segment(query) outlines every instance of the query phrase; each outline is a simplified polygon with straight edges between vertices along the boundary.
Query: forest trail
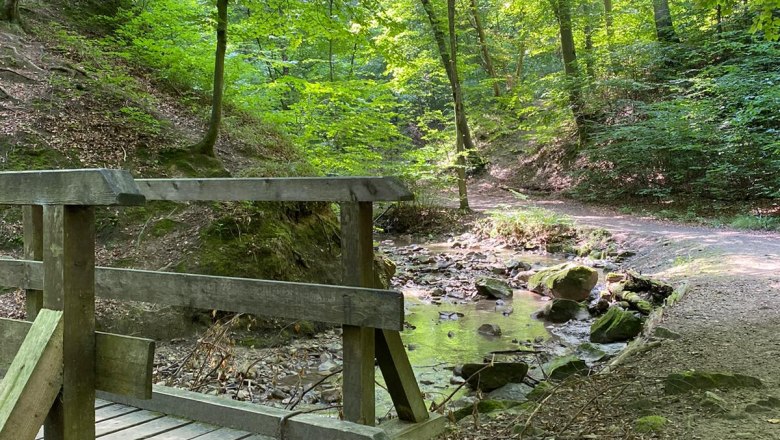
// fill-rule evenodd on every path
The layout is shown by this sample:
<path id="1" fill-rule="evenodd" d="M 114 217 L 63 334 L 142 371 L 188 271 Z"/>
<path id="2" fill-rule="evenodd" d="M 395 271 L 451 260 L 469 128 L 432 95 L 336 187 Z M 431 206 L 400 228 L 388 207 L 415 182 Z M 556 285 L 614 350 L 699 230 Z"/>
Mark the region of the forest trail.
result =
<path id="1" fill-rule="evenodd" d="M 688 289 L 682 301 L 666 311 L 661 325 L 681 336 L 678 340 L 668 340 L 651 350 L 632 357 L 621 369 L 629 374 L 643 376 L 651 382 L 670 373 L 692 370 L 738 373 L 758 377 L 764 382 L 766 388 L 758 390 L 732 390 L 717 394 L 724 399 L 724 414 L 714 414 L 701 406 L 699 397 L 692 395 L 671 402 L 665 397 L 659 380 L 657 404 L 653 411 L 668 418 L 671 425 L 660 438 L 780 439 L 779 409 L 766 410 L 754 404 L 767 396 L 780 397 L 780 301 L 780 234 L 692 226 L 621 214 L 609 209 L 583 205 L 569 200 L 539 197 L 521 200 L 508 191 L 489 183 L 471 185 L 470 201 L 473 210 L 486 211 L 508 207 L 539 206 L 573 217 L 579 224 L 606 228 L 627 248 L 638 253 L 625 265 L 677 284 L 687 283 Z M 630 406 L 633 399 L 648 392 L 644 389 L 635 393 L 629 391 L 615 403 Z"/>

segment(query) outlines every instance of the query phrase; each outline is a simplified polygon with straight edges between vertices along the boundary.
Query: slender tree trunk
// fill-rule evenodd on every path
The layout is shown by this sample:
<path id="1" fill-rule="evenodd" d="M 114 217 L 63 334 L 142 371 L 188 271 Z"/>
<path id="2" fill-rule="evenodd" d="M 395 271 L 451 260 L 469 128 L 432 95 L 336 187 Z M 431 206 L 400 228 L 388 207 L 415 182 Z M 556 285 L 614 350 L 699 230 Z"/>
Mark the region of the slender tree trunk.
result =
<path id="1" fill-rule="evenodd" d="M 680 41 L 675 31 L 670 11 L 668 0 L 652 0 L 654 13 L 654 18 L 657 36 L 658 41 L 668 43 L 679 43 Z"/>
<path id="2" fill-rule="evenodd" d="M 606 33 L 609 62 L 613 72 L 616 71 L 619 66 L 615 63 L 614 52 L 614 25 L 612 0 L 603 0 L 604 10 L 605 29 Z"/>
<path id="3" fill-rule="evenodd" d="M 487 42 L 486 36 L 478 8 L 477 0 L 470 0 L 470 8 L 473 19 L 474 28 L 477 32 L 481 52 L 485 70 L 492 82 L 493 93 L 495 97 L 500 97 L 501 95 L 500 87 L 498 83 L 498 77 L 495 70 Z"/>
<path id="4" fill-rule="evenodd" d="M 517 60 L 516 67 L 514 75 L 514 83 L 518 85 L 522 83 L 524 74 L 526 45 L 525 41 L 521 41 L 520 43 Z"/>
<path id="5" fill-rule="evenodd" d="M 222 115 L 222 110 L 224 86 L 224 77 L 225 57 L 227 41 L 227 12 L 228 0 L 217 0 L 218 21 L 217 22 L 217 44 L 215 56 L 215 64 L 212 99 L 212 110 L 208 130 L 202 141 L 194 146 L 194 150 L 199 153 L 212 156 L 215 156 L 215 146 L 219 131 Z"/>
<path id="6" fill-rule="evenodd" d="M 605 27 L 608 43 L 610 45 L 612 44 L 614 36 L 613 17 L 613 11 L 612 0 L 603 0 L 604 7 Z"/>
<path id="7" fill-rule="evenodd" d="M 586 119 L 583 113 L 583 107 L 581 87 L 572 27 L 570 0 L 558 0 L 554 5 L 556 8 L 556 13 L 559 23 L 561 43 L 561 48 L 565 74 L 569 81 L 569 86 L 570 104 L 574 115 L 581 146 L 587 141 L 588 136 Z"/>
<path id="8" fill-rule="evenodd" d="M 463 146 L 466 151 L 471 151 L 475 149 L 465 113 L 461 89 L 457 71 L 456 60 L 453 62 L 451 54 L 447 47 L 447 42 L 440 22 L 429 0 L 420 0 L 428 16 L 442 61 L 450 83 L 456 112 L 456 123 L 461 131 L 463 139 Z M 454 18 L 450 25 L 450 42 L 455 41 L 454 24 Z M 448 0 L 448 12 L 449 10 L 449 2 L 452 2 L 452 11 L 454 16 L 454 2 Z M 456 47 L 452 47 L 452 54 L 456 55 Z"/>
<path id="9" fill-rule="evenodd" d="M 329 78 L 330 82 L 334 82 L 334 71 L 333 52 L 333 48 L 334 42 L 332 36 L 329 36 L 328 42 L 329 44 L 328 50 L 329 72 Z M 329 16 L 328 19 L 332 21 L 333 14 L 334 0 L 329 0 L 328 9 Z"/>
<path id="10" fill-rule="evenodd" d="M 450 43 L 450 60 L 451 66 L 456 118 L 459 123 L 456 123 L 456 150 L 458 157 L 456 162 L 458 169 L 457 173 L 459 192 L 459 206 L 461 210 L 470 210 L 468 201 L 466 179 L 466 158 L 465 156 L 468 152 L 468 148 L 464 149 L 466 142 L 466 135 L 468 132 L 468 139 L 471 143 L 470 133 L 466 119 L 465 110 L 457 67 L 457 39 L 455 29 L 455 0 L 448 0 L 448 27 Z M 462 127 L 466 128 L 465 132 Z"/>
<path id="11" fill-rule="evenodd" d="M 448 26 L 450 47 L 448 51 L 444 32 L 441 24 L 430 0 L 420 0 L 429 19 L 442 62 L 450 82 L 455 112 L 456 124 L 456 151 L 459 156 L 456 160 L 458 171 L 458 183 L 462 209 L 468 209 L 468 202 L 466 194 L 465 172 L 466 156 L 474 147 L 467 121 L 457 69 L 457 45 L 454 20 L 455 10 L 454 0 L 448 0 Z"/>
<path id="12" fill-rule="evenodd" d="M 583 12 L 585 16 L 584 32 L 585 38 L 585 58 L 586 72 L 590 78 L 595 78 L 594 59 L 594 51 L 593 36 L 594 28 L 592 22 L 593 17 L 592 10 L 592 6 L 589 1 L 586 1 L 583 6 Z"/>
<path id="13" fill-rule="evenodd" d="M 13 23 L 19 23 L 20 19 L 18 4 L 18 0 L 3 0 L 2 7 L 0 10 L 0 21 L 5 21 Z"/>
<path id="14" fill-rule="evenodd" d="M 456 164 L 457 170 L 456 170 L 459 198 L 459 209 L 466 211 L 470 210 L 468 198 L 466 179 L 466 166 L 467 164 L 465 155 L 465 151 L 463 147 L 463 137 L 456 124 L 456 155 L 457 153 Z"/>

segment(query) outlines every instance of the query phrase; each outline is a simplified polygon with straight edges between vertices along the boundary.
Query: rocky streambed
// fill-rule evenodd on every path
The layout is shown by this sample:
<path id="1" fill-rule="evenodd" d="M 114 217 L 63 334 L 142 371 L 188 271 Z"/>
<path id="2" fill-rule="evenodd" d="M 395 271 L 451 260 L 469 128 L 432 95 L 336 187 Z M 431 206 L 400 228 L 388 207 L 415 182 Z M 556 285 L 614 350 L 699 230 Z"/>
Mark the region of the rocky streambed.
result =
<path id="1" fill-rule="evenodd" d="M 419 241 L 404 237 L 381 241 L 380 249 L 395 266 L 392 288 L 403 291 L 407 298 L 406 327 L 402 335 L 423 392 L 437 406 L 445 405 L 461 416 L 472 413 L 474 402 L 488 400 L 520 402 L 547 386 L 550 381 L 561 380 L 573 374 L 588 375 L 624 349 L 629 341 L 640 333 L 647 318 L 674 290 L 670 285 L 621 270 L 618 255 L 627 255 L 628 251 L 616 252 L 608 259 L 598 260 L 515 249 L 498 241 L 481 239 L 471 234 Z"/>
<path id="2" fill-rule="evenodd" d="M 597 260 L 518 249 L 496 240 L 485 240 L 470 234 L 432 239 L 405 237 L 384 237 L 379 247 L 379 279 L 406 295 L 406 320 L 402 337 L 423 393 L 436 406 L 463 415 L 486 401 L 519 402 L 542 395 L 550 382 L 570 376 L 590 374 L 626 347 L 626 341 L 638 334 L 646 317 L 671 290 L 667 285 L 620 272 L 618 251 L 609 258 Z M 267 347 L 268 343 L 246 333 L 254 325 L 251 317 L 236 317 L 211 328 L 197 340 L 183 339 L 159 344 L 155 366 L 157 383 L 281 407 L 338 413 L 342 398 L 340 391 L 342 356 L 340 329 L 316 330 L 307 323 L 283 324 L 278 331 L 295 337 L 283 346 Z M 378 417 L 393 416 L 392 402 L 383 388 L 381 374 L 377 374 Z M 660 285 L 665 293 L 652 294 Z"/>

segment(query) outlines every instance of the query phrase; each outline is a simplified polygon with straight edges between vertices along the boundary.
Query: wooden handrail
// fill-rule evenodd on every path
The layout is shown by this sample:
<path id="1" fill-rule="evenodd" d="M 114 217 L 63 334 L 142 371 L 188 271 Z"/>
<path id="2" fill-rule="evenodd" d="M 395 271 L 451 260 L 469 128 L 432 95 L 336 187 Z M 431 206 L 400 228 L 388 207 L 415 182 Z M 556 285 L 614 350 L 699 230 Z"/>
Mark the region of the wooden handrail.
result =
<path id="1" fill-rule="evenodd" d="M 402 293 L 393 291 L 343 286 L 324 285 L 188 274 L 97 267 L 95 275 L 96 281 L 96 295 L 103 298 L 127 301 L 138 301 L 203 309 L 247 313 L 264 316 L 306 320 L 392 330 L 402 330 L 404 309 Z M 35 261 L 0 259 L 0 285 L 28 289 L 43 289 L 43 263 Z"/>
<path id="2" fill-rule="evenodd" d="M 93 206 L 120 205 L 127 206 L 144 204 L 145 200 L 129 172 L 121 170 L 93 169 L 72 170 L 5 172 L 0 172 L 0 204 L 17 205 L 70 205 Z"/>
<path id="3" fill-rule="evenodd" d="M 136 183 L 148 200 L 186 201 L 288 201 L 311 202 L 363 202 L 386 201 L 404 201 L 413 200 L 414 196 L 399 179 L 392 177 L 344 177 L 304 178 L 245 178 L 137 179 Z"/>

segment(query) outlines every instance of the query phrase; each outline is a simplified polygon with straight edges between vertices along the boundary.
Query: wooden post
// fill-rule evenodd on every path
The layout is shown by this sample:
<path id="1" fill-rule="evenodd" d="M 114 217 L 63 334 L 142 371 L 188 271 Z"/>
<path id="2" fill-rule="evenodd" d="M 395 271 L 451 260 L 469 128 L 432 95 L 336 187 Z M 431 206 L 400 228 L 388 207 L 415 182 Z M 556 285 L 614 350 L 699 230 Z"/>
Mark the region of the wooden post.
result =
<path id="1" fill-rule="evenodd" d="M 376 357 L 399 418 L 404 421 L 419 423 L 429 419 L 429 415 L 410 362 L 398 331 L 376 329 Z"/>
<path id="2" fill-rule="evenodd" d="M 375 348 L 374 329 L 343 325 L 343 412 L 346 420 L 370 426 L 375 425 Z M 340 204 L 341 214 L 341 232 L 343 273 L 343 283 L 350 286 L 373 287 L 373 208 L 371 202 L 346 202 Z"/>
<path id="3" fill-rule="evenodd" d="M 43 211 L 42 206 L 34 205 L 25 205 L 23 209 L 24 241 L 24 251 L 25 259 L 38 261 L 42 260 L 43 255 Z M 43 292 L 40 290 L 27 289 L 26 292 L 26 319 L 29 321 L 34 321 L 43 304 Z"/>
<path id="4" fill-rule="evenodd" d="M 93 206 L 76 206 L 48 205 L 43 208 L 44 226 L 43 249 L 44 273 L 43 304 L 45 308 L 63 311 L 63 387 L 50 412 L 44 425 L 46 440 L 82 440 L 95 438 L 95 316 L 95 211 Z"/>

